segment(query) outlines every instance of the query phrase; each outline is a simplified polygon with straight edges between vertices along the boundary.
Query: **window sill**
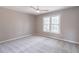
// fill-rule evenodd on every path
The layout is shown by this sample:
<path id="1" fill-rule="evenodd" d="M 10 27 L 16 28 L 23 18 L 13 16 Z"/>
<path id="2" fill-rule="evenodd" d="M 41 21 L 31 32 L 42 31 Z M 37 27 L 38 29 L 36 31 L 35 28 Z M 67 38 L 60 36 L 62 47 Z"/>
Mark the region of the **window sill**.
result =
<path id="1" fill-rule="evenodd" d="M 60 33 L 48 32 L 43 32 L 46 33 L 55 34 L 60 35 Z"/>

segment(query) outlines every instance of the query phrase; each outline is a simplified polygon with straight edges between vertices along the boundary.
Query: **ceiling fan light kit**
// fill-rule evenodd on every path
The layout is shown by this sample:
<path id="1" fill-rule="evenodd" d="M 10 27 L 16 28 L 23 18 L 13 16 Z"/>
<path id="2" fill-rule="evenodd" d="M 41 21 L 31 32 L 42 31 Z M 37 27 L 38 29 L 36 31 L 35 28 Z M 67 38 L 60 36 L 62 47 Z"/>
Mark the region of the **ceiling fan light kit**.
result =
<path id="1" fill-rule="evenodd" d="M 38 10 L 35 12 L 40 13 L 40 11 Z"/>

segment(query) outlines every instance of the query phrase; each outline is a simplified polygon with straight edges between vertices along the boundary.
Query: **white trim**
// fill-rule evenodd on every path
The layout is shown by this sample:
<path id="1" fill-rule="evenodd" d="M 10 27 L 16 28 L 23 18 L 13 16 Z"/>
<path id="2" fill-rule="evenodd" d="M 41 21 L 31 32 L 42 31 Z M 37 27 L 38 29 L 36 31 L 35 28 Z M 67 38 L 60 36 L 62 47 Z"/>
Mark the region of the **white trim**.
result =
<path id="1" fill-rule="evenodd" d="M 44 36 L 45 37 L 53 39 L 55 38 L 55 39 L 64 41 L 76 44 L 79 44 L 79 42 L 72 41 L 70 40 L 62 39 L 54 37 L 50 37 Z M 23 36 L 22 36 L 10 39 L 2 41 L 0 43 L 3 43 L 9 41 L 18 39 L 26 37 L 33 35 L 31 34 Z M 42 36 L 41 34 L 40 36 Z"/>
<path id="2" fill-rule="evenodd" d="M 61 39 L 54 37 L 52 37 L 58 40 L 61 40 L 67 42 L 74 43 L 75 44 L 79 44 L 79 42 L 69 40 L 65 39 Z"/>
<path id="3" fill-rule="evenodd" d="M 51 39 L 63 40 L 62 41 L 73 43 L 75 44 L 79 44 L 79 42 L 69 40 L 65 39 L 62 39 L 54 37 L 51 37 L 43 36 Z M 42 36 L 44 35 L 39 35 Z"/>
<path id="4" fill-rule="evenodd" d="M 33 34 L 28 34 L 30 35 L 26 35 L 14 38 L 2 41 L 0 43 L 3 43 L 9 41 L 18 39 L 30 36 Z"/>

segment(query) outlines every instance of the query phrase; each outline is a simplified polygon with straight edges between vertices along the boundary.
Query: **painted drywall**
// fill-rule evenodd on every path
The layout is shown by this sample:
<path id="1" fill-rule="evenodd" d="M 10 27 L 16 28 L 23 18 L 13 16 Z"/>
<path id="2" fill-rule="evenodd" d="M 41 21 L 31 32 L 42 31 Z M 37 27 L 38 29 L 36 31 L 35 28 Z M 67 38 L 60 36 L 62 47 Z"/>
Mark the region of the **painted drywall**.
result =
<path id="1" fill-rule="evenodd" d="M 36 34 L 39 35 L 40 35 L 53 38 L 54 37 L 55 37 L 59 39 L 72 41 L 77 42 L 79 42 L 79 7 L 74 7 L 66 9 L 53 12 L 45 14 L 44 14 L 37 16 L 36 25 Z M 54 15 L 60 15 L 61 16 L 60 20 L 61 24 L 60 29 L 61 27 L 61 33 L 60 34 L 50 33 L 43 32 L 43 24 L 42 20 L 43 22 L 43 17 L 49 16 L 53 16 Z"/>
<path id="2" fill-rule="evenodd" d="M 0 8 L 0 41 L 2 41 L 14 38 L 27 35 L 35 33 L 34 32 L 34 28 L 35 16 L 33 15 L 25 14 L 21 13 L 11 10 L 3 8 Z"/>

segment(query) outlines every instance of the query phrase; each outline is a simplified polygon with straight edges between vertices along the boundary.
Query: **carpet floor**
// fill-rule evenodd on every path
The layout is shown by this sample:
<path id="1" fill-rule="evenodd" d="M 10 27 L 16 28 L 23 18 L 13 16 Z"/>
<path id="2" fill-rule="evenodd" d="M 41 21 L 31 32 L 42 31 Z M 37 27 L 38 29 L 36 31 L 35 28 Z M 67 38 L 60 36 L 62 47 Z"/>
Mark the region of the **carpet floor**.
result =
<path id="1" fill-rule="evenodd" d="M 6 42 L 2 43 L 0 43 L 0 53 L 74 53 L 79 52 L 79 45 L 78 45 L 71 43 L 58 40 L 54 39 L 52 39 L 40 36 L 31 36 L 27 37 L 19 39 Z"/>

